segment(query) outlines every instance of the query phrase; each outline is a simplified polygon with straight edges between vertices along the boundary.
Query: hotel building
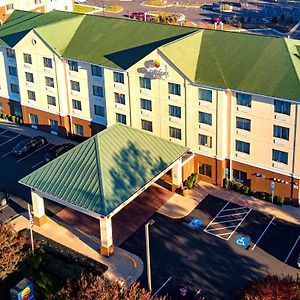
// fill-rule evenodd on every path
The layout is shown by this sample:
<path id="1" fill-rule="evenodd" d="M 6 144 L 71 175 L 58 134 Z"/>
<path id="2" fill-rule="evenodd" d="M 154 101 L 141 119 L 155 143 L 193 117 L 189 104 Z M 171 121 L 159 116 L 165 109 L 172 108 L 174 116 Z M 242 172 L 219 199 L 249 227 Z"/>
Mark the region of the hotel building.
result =
<path id="1" fill-rule="evenodd" d="M 186 179 L 192 172 L 200 172 L 201 180 L 220 185 L 227 172 L 230 178 L 248 184 L 252 190 L 270 192 L 271 182 L 275 180 L 275 194 L 299 201 L 300 156 L 300 125 L 299 114 L 300 88 L 300 41 L 296 40 L 199 29 L 55 11 L 44 14 L 36 14 L 16 10 L 0 30 L 0 109 L 7 113 L 22 117 L 24 122 L 33 128 L 64 136 L 74 135 L 88 137 L 117 122 L 151 132 L 155 135 L 190 148 L 190 157 L 182 163 L 182 180 Z"/>
<path id="2" fill-rule="evenodd" d="M 14 9 L 45 13 L 54 10 L 73 11 L 74 0 L 0 0 L 0 25 L 11 15 Z"/>

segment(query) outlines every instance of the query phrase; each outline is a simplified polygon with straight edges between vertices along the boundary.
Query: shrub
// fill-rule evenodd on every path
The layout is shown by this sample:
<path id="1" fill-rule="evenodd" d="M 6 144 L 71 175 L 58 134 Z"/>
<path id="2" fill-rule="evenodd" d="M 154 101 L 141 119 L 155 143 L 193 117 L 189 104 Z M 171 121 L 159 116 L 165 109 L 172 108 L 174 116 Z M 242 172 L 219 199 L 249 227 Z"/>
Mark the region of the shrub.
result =
<path id="1" fill-rule="evenodd" d="M 268 194 L 267 199 L 266 199 L 268 202 L 272 202 L 272 194 Z M 275 195 L 273 201 L 275 201 L 275 197 L 276 197 Z"/>
<path id="2" fill-rule="evenodd" d="M 249 193 L 249 187 L 244 185 L 244 187 L 243 185 L 240 189 L 240 193 L 241 192 L 246 195 L 250 194 Z"/>
<path id="3" fill-rule="evenodd" d="M 285 198 L 283 204 L 286 205 L 291 205 L 292 203 L 291 199 L 289 198 Z"/>
<path id="4" fill-rule="evenodd" d="M 249 189 L 248 195 L 249 194 L 251 196 L 255 197 L 255 195 L 256 191 Z"/>
<path id="5" fill-rule="evenodd" d="M 266 198 L 266 193 L 264 192 L 258 191 L 256 192 L 255 193 L 255 197 L 261 199 L 261 200 L 265 200 Z"/>
<path id="6" fill-rule="evenodd" d="M 183 183 L 183 185 L 189 189 L 192 189 L 195 185 L 196 184 L 197 184 L 199 177 L 198 173 L 192 173 Z"/>
<path id="7" fill-rule="evenodd" d="M 11 121 L 15 123 L 16 121 L 16 116 L 11 116 Z"/>
<path id="8" fill-rule="evenodd" d="M 284 202 L 284 197 L 282 196 L 277 196 L 276 203 L 280 205 L 282 205 Z"/>
<path id="9" fill-rule="evenodd" d="M 236 191 L 240 191 L 240 189 L 241 189 L 243 185 L 241 183 L 237 182 L 236 181 L 233 185 L 233 189 Z"/>
<path id="10" fill-rule="evenodd" d="M 1 110 L 0 114 L 0 118 L 4 119 L 2 118 L 4 118 L 3 115 L 4 114 Z"/>
<path id="11" fill-rule="evenodd" d="M 10 114 L 7 114 L 6 117 L 7 120 L 10 120 L 11 116 Z"/>
<path id="12" fill-rule="evenodd" d="M 7 115 L 4 113 L 3 112 L 1 118 L 3 119 L 7 119 L 6 118 Z"/>
<path id="13" fill-rule="evenodd" d="M 226 178 L 223 178 L 223 188 L 228 189 L 229 187 L 229 180 L 226 176 Z"/>

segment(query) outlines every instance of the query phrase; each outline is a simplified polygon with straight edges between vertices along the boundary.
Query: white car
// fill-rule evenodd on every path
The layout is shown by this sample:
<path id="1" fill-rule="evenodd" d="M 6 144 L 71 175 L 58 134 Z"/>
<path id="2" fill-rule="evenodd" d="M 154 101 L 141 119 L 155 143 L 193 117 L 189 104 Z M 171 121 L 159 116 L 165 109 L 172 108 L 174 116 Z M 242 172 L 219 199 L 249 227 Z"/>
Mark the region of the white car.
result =
<path id="1" fill-rule="evenodd" d="M 74 3 L 78 4 L 85 3 L 88 1 L 86 0 L 75 0 Z"/>

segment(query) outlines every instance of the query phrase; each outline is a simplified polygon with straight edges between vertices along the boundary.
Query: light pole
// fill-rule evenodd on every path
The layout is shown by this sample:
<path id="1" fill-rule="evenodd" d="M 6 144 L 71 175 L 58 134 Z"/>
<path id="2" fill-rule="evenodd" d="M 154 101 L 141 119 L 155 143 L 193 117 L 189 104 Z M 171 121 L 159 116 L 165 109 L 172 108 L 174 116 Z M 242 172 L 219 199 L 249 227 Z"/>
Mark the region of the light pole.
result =
<path id="1" fill-rule="evenodd" d="M 146 252 L 147 268 L 147 272 L 148 288 L 150 292 L 152 291 L 151 274 L 151 270 L 150 253 L 149 235 L 149 225 L 153 225 L 155 222 L 154 220 L 150 219 L 145 225 L 145 230 L 146 248 Z"/>

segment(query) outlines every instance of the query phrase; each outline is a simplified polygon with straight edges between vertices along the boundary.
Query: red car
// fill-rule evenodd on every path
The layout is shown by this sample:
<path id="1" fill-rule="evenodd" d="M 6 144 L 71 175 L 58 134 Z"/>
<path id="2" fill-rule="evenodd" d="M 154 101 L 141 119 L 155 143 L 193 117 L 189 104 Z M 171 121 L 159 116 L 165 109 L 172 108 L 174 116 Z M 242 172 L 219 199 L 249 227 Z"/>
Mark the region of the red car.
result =
<path id="1" fill-rule="evenodd" d="M 145 13 L 143 12 L 135 12 L 131 14 L 131 18 L 144 21 L 145 19 Z M 152 15 L 147 15 L 146 13 L 146 21 L 150 21 L 154 18 L 153 17 Z"/>
<path id="2" fill-rule="evenodd" d="M 221 21 L 221 18 L 218 16 L 213 17 L 211 19 L 212 23 L 217 23 L 219 25 Z"/>

